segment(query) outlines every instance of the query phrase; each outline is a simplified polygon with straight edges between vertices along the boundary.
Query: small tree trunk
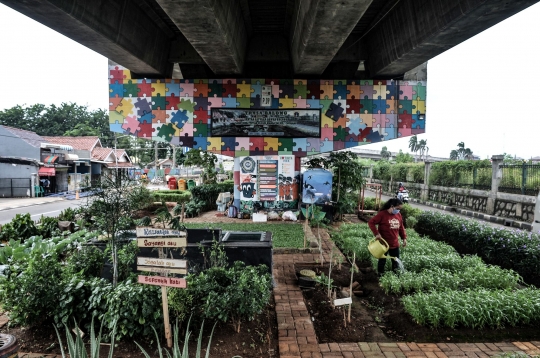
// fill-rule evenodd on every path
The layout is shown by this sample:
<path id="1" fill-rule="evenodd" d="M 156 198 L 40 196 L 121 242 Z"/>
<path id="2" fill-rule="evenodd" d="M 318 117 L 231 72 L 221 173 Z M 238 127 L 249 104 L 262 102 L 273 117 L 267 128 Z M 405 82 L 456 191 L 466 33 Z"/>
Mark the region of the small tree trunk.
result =
<path id="1" fill-rule="evenodd" d="M 181 211 L 181 221 L 183 224 L 184 220 L 185 206 L 185 205 L 184 201 L 182 204 Z"/>

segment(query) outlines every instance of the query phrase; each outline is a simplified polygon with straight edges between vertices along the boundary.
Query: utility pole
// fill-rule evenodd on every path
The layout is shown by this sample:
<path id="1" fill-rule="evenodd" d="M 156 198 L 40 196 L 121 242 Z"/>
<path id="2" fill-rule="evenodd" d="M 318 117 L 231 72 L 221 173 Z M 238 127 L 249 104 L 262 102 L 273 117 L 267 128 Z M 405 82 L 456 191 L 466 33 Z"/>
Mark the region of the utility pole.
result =
<path id="1" fill-rule="evenodd" d="M 171 146 L 173 147 L 173 151 L 172 160 L 173 161 L 172 165 L 172 169 L 176 168 L 176 151 L 177 147 L 175 145 Z"/>
<path id="2" fill-rule="evenodd" d="M 157 176 L 157 170 L 158 154 L 158 143 L 156 140 L 155 142 L 154 148 L 155 152 L 155 157 L 154 166 L 155 172 L 155 176 Z"/>

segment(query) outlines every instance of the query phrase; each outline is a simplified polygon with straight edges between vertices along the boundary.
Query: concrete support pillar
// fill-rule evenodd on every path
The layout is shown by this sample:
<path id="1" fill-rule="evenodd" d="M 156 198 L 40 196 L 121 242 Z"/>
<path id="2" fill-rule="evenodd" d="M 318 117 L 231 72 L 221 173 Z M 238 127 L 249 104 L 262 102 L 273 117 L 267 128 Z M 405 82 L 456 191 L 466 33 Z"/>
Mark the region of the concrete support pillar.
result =
<path id="1" fill-rule="evenodd" d="M 30 193 L 31 197 L 35 197 L 35 186 L 38 185 L 39 185 L 38 178 L 38 174 L 36 173 L 31 173 L 31 182 Z"/>
<path id="2" fill-rule="evenodd" d="M 369 183 L 372 183 L 373 181 L 373 166 L 375 165 L 371 164 L 369 170 Z"/>
<path id="3" fill-rule="evenodd" d="M 421 200 L 424 201 L 428 201 L 429 197 L 429 178 L 431 167 L 433 163 L 433 162 L 429 161 L 425 161 L 424 182 L 424 183 L 421 187 Z"/>
<path id="4" fill-rule="evenodd" d="M 498 188 L 500 181 L 502 177 L 502 170 L 500 169 L 500 165 L 503 161 L 504 157 L 503 155 L 495 155 L 491 157 L 492 163 L 492 185 L 491 190 L 488 196 L 486 210 L 488 215 L 493 215 L 495 211 L 495 203 L 497 196 Z"/>
<path id="5" fill-rule="evenodd" d="M 235 156 L 234 161 L 233 173 L 234 187 L 234 191 L 233 195 L 234 201 L 234 206 L 235 206 L 240 209 L 240 158 Z"/>

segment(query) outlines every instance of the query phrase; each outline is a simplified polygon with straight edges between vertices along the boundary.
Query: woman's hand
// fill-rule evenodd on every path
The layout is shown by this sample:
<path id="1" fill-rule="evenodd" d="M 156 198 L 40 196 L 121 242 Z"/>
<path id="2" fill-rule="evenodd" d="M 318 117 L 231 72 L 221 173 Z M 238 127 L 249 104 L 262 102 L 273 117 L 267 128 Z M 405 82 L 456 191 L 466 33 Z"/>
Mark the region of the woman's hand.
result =
<path id="1" fill-rule="evenodd" d="M 408 240 L 404 239 L 402 241 L 402 246 L 405 247 L 407 246 L 407 241 Z"/>
<path id="2" fill-rule="evenodd" d="M 375 236 L 375 240 L 376 239 L 378 240 L 382 238 L 380 234 L 378 234 Z"/>

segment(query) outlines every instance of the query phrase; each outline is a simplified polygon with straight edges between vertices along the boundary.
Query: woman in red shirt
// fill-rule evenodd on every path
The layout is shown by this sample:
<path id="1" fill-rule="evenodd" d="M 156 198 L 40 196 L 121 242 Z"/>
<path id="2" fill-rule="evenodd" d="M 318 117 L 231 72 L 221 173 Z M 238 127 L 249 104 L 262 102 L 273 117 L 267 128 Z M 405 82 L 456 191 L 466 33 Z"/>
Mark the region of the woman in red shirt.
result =
<path id="1" fill-rule="evenodd" d="M 387 254 L 388 256 L 399 258 L 399 248 L 400 246 L 398 236 L 401 237 L 403 246 L 406 247 L 406 233 L 403 226 L 403 222 L 401 214 L 399 212 L 403 204 L 399 199 L 393 198 L 386 202 L 380 212 L 367 223 L 378 241 L 378 239 L 382 238 L 389 244 L 389 250 Z M 381 258 L 378 262 L 378 274 L 381 275 L 384 273 L 386 262 L 386 258 Z M 397 272 L 398 266 L 396 261 L 392 259 L 392 270 Z"/>

